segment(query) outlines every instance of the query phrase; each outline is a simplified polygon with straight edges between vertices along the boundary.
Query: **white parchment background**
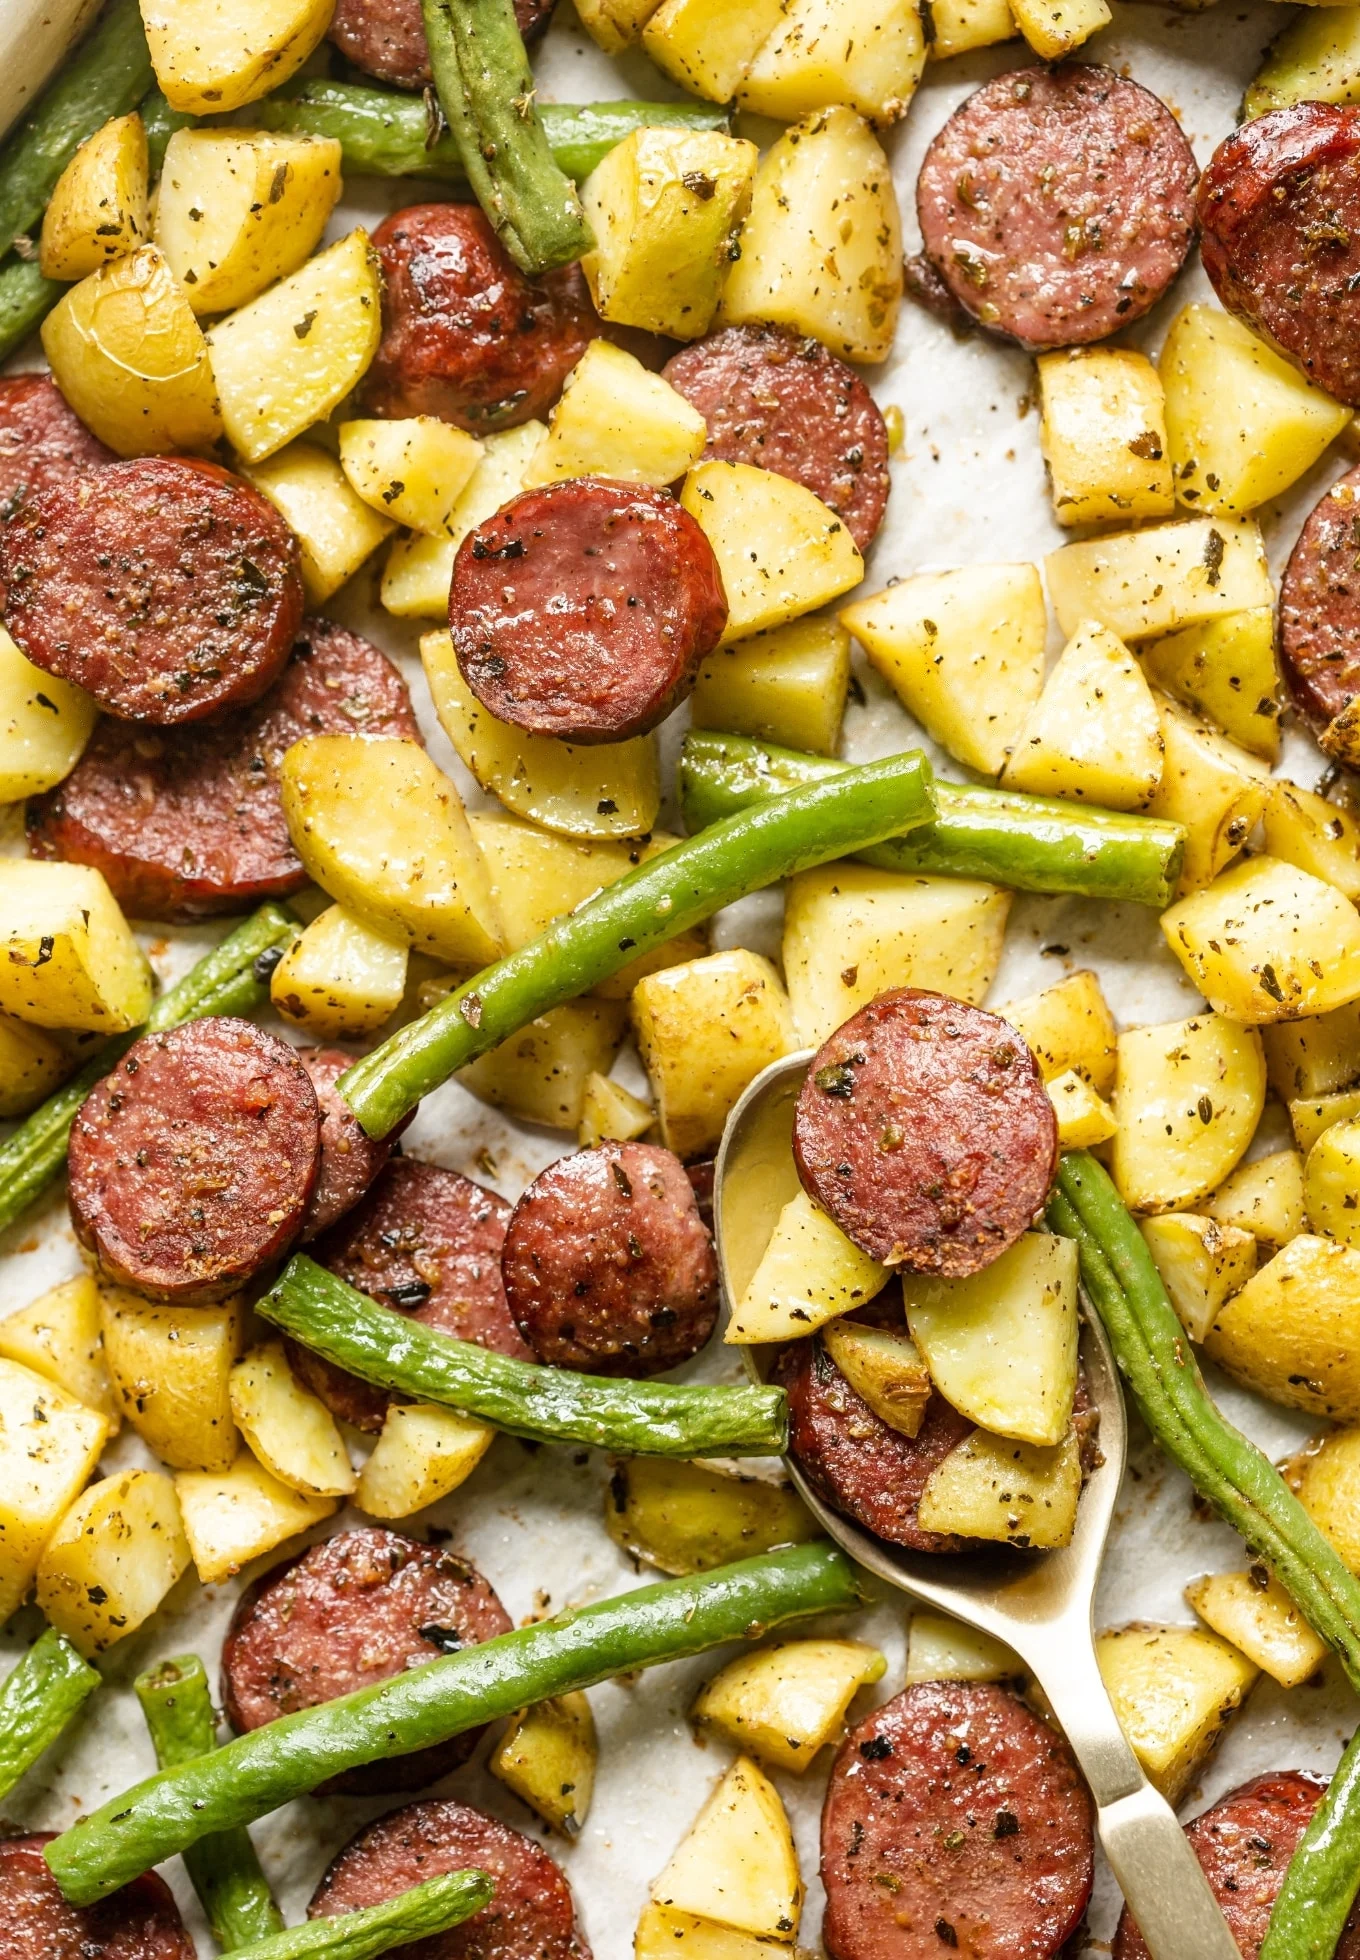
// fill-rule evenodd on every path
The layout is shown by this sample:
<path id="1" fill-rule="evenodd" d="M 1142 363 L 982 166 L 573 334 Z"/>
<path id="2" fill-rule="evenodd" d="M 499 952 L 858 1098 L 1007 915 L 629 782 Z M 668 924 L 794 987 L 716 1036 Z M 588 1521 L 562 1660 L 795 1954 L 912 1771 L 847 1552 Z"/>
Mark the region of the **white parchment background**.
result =
<path id="1" fill-rule="evenodd" d="M 987 560 L 1037 559 L 1061 541 L 1046 494 L 1028 357 L 979 338 L 960 342 L 923 313 L 905 306 L 893 358 L 871 378 L 880 402 L 900 405 L 906 425 L 887 522 L 872 554 L 866 590 L 913 570 Z M 729 1758 L 723 1747 L 695 1742 L 685 1717 L 696 1688 L 723 1656 L 710 1656 L 592 1691 L 602 1750 L 594 1807 L 578 1842 L 550 1846 L 568 1871 L 598 1960 L 625 1960 L 646 1890 Z M 515 1619 L 626 1589 L 639 1578 L 601 1526 L 608 1466 L 601 1457 L 501 1439 L 466 1486 L 430 1514 L 489 1576 Z M 129 1683 L 159 1657 L 195 1648 L 214 1670 L 223 1627 L 239 1584 L 204 1590 L 187 1577 L 152 1623 L 105 1658 L 106 1687 L 65 1739 L 3 1803 L 5 1814 L 31 1828 L 58 1829 L 155 1765 Z M 1089 44 L 1089 53 L 1151 86 L 1178 113 L 1202 163 L 1226 133 L 1264 45 L 1293 12 L 1268 3 L 1185 16 L 1138 4 L 1117 7 L 1115 25 Z M 1180 1018 L 1200 1004 L 1163 948 L 1153 916 L 1139 909 L 1023 897 L 1015 902 L 995 1002 L 1053 981 L 1081 964 L 1096 967 L 1124 1025 Z M 1142 1617 L 1190 1620 L 1181 1589 L 1194 1573 L 1242 1563 L 1234 1534 L 1194 1514 L 1185 1480 L 1167 1468 L 1135 1424 L 1130 1467 L 1097 1610 L 1102 1625 Z M 1321 1684 L 1287 1693 L 1261 1682 L 1189 1801 L 1191 1811 L 1268 1766 L 1329 1770 L 1355 1718 L 1349 1693 L 1332 1666 Z M 516 1129 L 454 1086 L 427 1100 L 404 1147 L 493 1183 L 513 1200 L 534 1172 L 568 1145 L 558 1134 Z M 290 1918 L 298 1918 L 329 1856 L 386 1802 L 303 1800 L 256 1826 L 257 1843 Z M 675 93 L 641 55 L 611 64 L 583 37 L 565 3 L 536 61 L 542 98 L 569 101 Z M 1027 58 L 1019 43 L 930 68 L 905 124 L 889 141 L 907 234 L 914 249 L 913 183 L 923 148 L 953 107 L 982 80 Z M 0 1240 L 0 1314 L 15 1309 L 80 1265 L 60 1197 Z M 479 805 L 481 799 L 434 721 L 415 652 L 416 632 L 378 612 L 372 567 L 325 609 L 384 644 L 410 678 L 432 753 Z M 857 760 L 895 751 L 920 733 L 862 665 L 863 700 L 848 711 L 845 752 Z M 804 1780 L 780 1776 L 810 1890 L 801 1943 L 818 1951 L 817 1825 L 827 1757 Z M 1345 463 L 1332 453 L 1286 502 L 1260 513 L 1277 572 L 1306 510 Z M 1224 1408 L 1276 1456 L 1303 1436 L 1304 1424 L 1217 1380 Z M 780 899 L 765 893 L 718 921 L 718 940 L 777 952 Z M 861 1616 L 855 1630 L 883 1645 L 890 1664 L 877 1698 L 901 1687 L 907 1607 L 896 1598 Z M 530 1831 L 539 1827 L 480 1763 L 486 1751 L 442 1786 Z M 330 236 L 422 197 L 419 185 L 384 188 L 363 180 L 336 214 Z M 1196 265 L 1159 310 L 1124 338 L 1155 352 L 1177 307 L 1208 290 Z M 159 973 L 174 978 L 216 934 L 146 934 Z M 1105 1874 L 1091 1913 L 1091 1953 L 1106 1952 L 1118 1901 Z M 1321 766 L 1310 741 L 1291 735 L 1284 768 L 1310 784 Z M 206 1954 L 212 1947 L 176 1859 L 167 1870 Z M 29 1608 L 0 1641 L 11 1657 L 34 1635 L 38 1618 Z M 108 1451 L 107 1468 L 146 1459 L 139 1443 L 126 1434 Z M 736 1378 L 736 1364 L 715 1350 L 692 1371 L 710 1378 Z M 1282 1112 L 1270 1107 L 1258 1151 L 1285 1141 Z M 16 812 L 0 813 L 3 849 L 22 849 Z M 39 365 L 36 343 L 13 366 Z"/>

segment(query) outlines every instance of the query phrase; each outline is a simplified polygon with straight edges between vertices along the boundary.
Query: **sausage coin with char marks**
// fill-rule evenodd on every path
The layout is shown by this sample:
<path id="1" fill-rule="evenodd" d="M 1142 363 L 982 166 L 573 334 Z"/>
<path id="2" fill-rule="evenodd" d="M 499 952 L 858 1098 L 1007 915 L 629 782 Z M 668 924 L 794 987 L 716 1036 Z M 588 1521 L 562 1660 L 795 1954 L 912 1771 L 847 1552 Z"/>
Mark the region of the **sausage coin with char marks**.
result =
<path id="1" fill-rule="evenodd" d="M 169 1889 L 158 1875 L 149 1871 L 93 1905 L 76 1908 L 65 1900 L 43 1855 L 55 1832 L 0 1838 L 0 1960 L 196 1960 L 196 1950 Z"/>

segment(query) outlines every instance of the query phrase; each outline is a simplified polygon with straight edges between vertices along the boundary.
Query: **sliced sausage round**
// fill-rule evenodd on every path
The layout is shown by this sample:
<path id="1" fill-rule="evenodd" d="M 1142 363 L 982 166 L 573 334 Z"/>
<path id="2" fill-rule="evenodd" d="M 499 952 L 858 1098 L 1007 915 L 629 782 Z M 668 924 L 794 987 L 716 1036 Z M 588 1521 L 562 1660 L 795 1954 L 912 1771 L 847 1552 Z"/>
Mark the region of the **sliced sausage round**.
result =
<path id="1" fill-rule="evenodd" d="M 693 1187 L 679 1159 L 666 1149 L 638 1142 L 610 1142 L 552 1162 L 527 1188 L 512 1212 L 502 1253 L 502 1271 L 510 1312 L 540 1362 L 598 1374 L 646 1377 L 678 1364 L 699 1350 L 712 1334 L 718 1310 L 718 1275 L 712 1239 L 701 1217 Z"/>
<path id="2" fill-rule="evenodd" d="M 1226 1795 L 1187 1826 L 1185 1831 L 1242 1954 L 1258 1956 L 1289 1862 L 1327 1787 L 1315 1777 L 1294 1771 L 1274 1771 L 1260 1775 Z M 1126 1907 L 1120 1917 L 1112 1949 L 1112 1960 L 1149 1960 L 1148 1948 Z M 1360 1960 L 1360 1909 L 1355 1908 L 1335 1950 L 1337 1960 Z"/>
<path id="3" fill-rule="evenodd" d="M 383 1305 L 448 1334 L 525 1360 L 532 1357 L 509 1311 L 502 1283 L 500 1257 L 511 1207 L 495 1193 L 450 1170 L 414 1158 L 396 1157 L 389 1162 L 360 1204 L 317 1242 L 313 1256 L 338 1276 Z M 337 1417 L 364 1431 L 378 1432 L 392 1397 L 384 1390 L 363 1381 L 291 1342 L 293 1365 Z"/>
<path id="4" fill-rule="evenodd" d="M 833 1764 L 822 1813 L 821 1873 L 828 1897 L 822 1935 L 831 1960 L 934 1960 L 954 1949 L 974 1960 L 1055 1960 L 1085 1914 L 1094 1876 L 1093 1810 L 1089 1794 L 1065 1739 L 1012 1694 L 992 1683 L 928 1681 L 910 1687 L 869 1715 L 846 1739 Z"/>
<path id="5" fill-rule="evenodd" d="M 790 1451 L 811 1485 L 827 1503 L 877 1537 L 916 1551 L 947 1553 L 963 1550 L 965 1540 L 926 1530 L 918 1523 L 918 1507 L 927 1480 L 939 1465 L 975 1427 L 936 1392 L 929 1400 L 918 1435 L 913 1439 L 884 1423 L 851 1387 L 820 1341 L 804 1340 L 789 1344 L 778 1356 L 771 1379 L 787 1391 Z"/>
<path id="6" fill-rule="evenodd" d="M 297 1239 L 306 1244 L 328 1230 L 355 1207 L 387 1163 L 400 1134 L 414 1117 L 414 1110 L 383 1139 L 369 1138 L 336 1086 L 341 1076 L 353 1065 L 355 1057 L 340 1048 L 315 1047 L 296 1050 L 316 1094 L 321 1119 L 321 1155 L 318 1176 Z"/>
<path id="7" fill-rule="evenodd" d="M 582 274 L 575 265 L 530 280 L 508 258 L 488 221 L 475 206 L 443 203 L 415 206 L 393 213 L 373 233 L 384 277 L 382 341 L 364 380 L 364 399 L 371 413 L 386 417 L 437 416 L 479 436 L 545 415 L 600 326 Z"/>
<path id="8" fill-rule="evenodd" d="M 1159 301 L 1182 267 L 1194 234 L 1197 167 L 1189 144 L 1164 102 L 1141 85 L 1100 65 L 1066 64 L 1007 71 L 971 94 L 946 122 L 926 152 L 917 183 L 917 210 L 926 252 L 947 289 L 974 320 L 1033 349 L 1055 348 L 1096 341 L 1137 320 Z"/>
<path id="9" fill-rule="evenodd" d="M 42 1853 L 56 1833 L 43 1833 L 0 1839 L 0 1954 L 7 1960 L 196 1960 L 196 1950 L 169 1889 L 157 1873 L 148 1872 L 92 1906 L 76 1907 L 66 1901 Z"/>
<path id="10" fill-rule="evenodd" d="M 509 1632 L 512 1624 L 494 1590 L 472 1565 L 451 1553 L 388 1529 L 371 1526 L 344 1531 L 270 1570 L 241 1596 L 222 1648 L 222 1694 L 229 1721 L 239 1733 L 260 1728 L 274 1719 L 376 1684 L 437 1657 Z M 468 1759 L 483 1731 L 477 1728 L 426 1749 L 361 1766 L 328 1782 L 324 1793 L 381 1793 L 423 1788 Z"/>
<path id="11" fill-rule="evenodd" d="M 336 1916 L 388 1901 L 428 1879 L 463 1869 L 482 1869 L 496 1881 L 492 1902 L 460 1926 L 404 1946 L 401 1960 L 591 1960 L 590 1949 L 576 1925 L 574 1901 L 567 1880 L 549 1855 L 524 1834 L 466 1805 L 448 1800 L 429 1800 L 397 1810 L 363 1829 L 333 1860 L 309 1904 L 309 1918 Z"/>
<path id="12" fill-rule="evenodd" d="M 989 1265 L 1033 1224 L 1044 1207 L 1057 1166 L 1057 1123 L 1037 1063 L 1023 1039 L 1000 1016 L 937 994 L 904 987 L 878 996 L 834 1033 L 815 1056 L 796 1107 L 794 1149 L 802 1184 L 853 1241 L 881 1263 L 949 1276 L 967 1275 Z"/>
<path id="13" fill-rule="evenodd" d="M 716 557 L 699 524 L 666 492 L 602 477 L 574 479 L 522 493 L 465 537 L 455 557 L 450 599 L 450 627 L 460 670 L 470 689 L 495 717 L 527 731 L 580 743 L 616 742 L 651 730 L 691 692 L 701 660 L 718 644 L 727 621 L 727 605 Z"/>
<path id="14" fill-rule="evenodd" d="M 818 340 L 775 326 L 740 326 L 720 330 L 675 354 L 663 369 L 663 377 L 703 415 L 709 429 L 705 457 L 768 469 L 802 483 L 841 517 L 860 551 L 866 550 L 882 523 L 889 493 L 888 438 L 883 416 L 863 380 Z"/>
<path id="15" fill-rule="evenodd" d="M 237 1289 L 283 1253 L 299 1231 L 317 1179 L 321 1153 L 320 1111 L 312 1083 L 289 1045 L 241 1018 L 212 1017 L 141 1038 L 89 1094 L 74 1120 L 69 1145 L 69 1203 L 76 1234 L 111 1278 L 157 1299 L 186 1303 L 210 1301 Z"/>
<path id="16" fill-rule="evenodd" d="M 1279 649 L 1293 699 L 1319 733 L 1360 690 L 1360 470 L 1358 466 L 1339 479 L 1320 499 L 1303 526 L 1287 564 L 1280 590 Z"/>
<path id="17" fill-rule="evenodd" d="M 7 593 L 6 626 L 28 658 L 41 668 L 86 689 L 111 713 L 127 720 L 168 726 L 203 720 L 256 701 L 277 678 L 287 661 L 302 618 L 303 592 L 296 541 L 274 506 L 250 485 L 210 462 L 180 457 L 149 457 L 109 464 L 42 489 L 16 511 L 0 535 L 0 581 Z"/>
<path id="18" fill-rule="evenodd" d="M 432 78 L 420 0 L 338 0 L 329 31 L 329 38 L 352 64 L 373 78 L 403 89 L 419 90 L 431 84 Z M 515 15 L 521 36 L 527 43 L 539 37 L 547 26 L 555 0 L 515 0 Z"/>
<path id="19" fill-rule="evenodd" d="M 6 521 L 23 502 L 55 485 L 117 460 L 113 453 L 88 430 L 67 403 L 49 374 L 29 373 L 0 378 L 0 522 Z"/>
<path id="20" fill-rule="evenodd" d="M 176 922 L 247 910 L 267 898 L 288 896 L 308 881 L 290 839 L 278 787 L 282 757 L 297 740 L 320 732 L 421 739 L 406 684 L 393 664 L 372 643 L 328 620 L 306 620 L 282 676 L 257 703 L 211 723 L 167 732 L 104 717 L 74 770 L 58 787 L 27 803 L 28 854 L 90 865 L 100 869 L 123 908 L 134 917 Z"/>
<path id="21" fill-rule="evenodd" d="M 1360 107 L 1303 101 L 1252 120 L 1221 142 L 1206 170 L 1197 196 L 1203 264 L 1224 306 L 1289 357 L 1312 381 L 1342 402 L 1360 406 Z"/>

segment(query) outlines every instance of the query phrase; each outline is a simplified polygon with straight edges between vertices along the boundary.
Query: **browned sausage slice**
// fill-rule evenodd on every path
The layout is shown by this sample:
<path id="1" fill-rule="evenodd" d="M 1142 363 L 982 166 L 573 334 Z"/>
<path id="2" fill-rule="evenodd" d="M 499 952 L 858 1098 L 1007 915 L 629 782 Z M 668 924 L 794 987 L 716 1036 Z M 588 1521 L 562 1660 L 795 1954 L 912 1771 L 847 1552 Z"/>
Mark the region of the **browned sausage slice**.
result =
<path id="1" fill-rule="evenodd" d="M 975 321 L 1035 349 L 1062 347 L 1098 340 L 1135 321 L 1162 297 L 1180 270 L 1193 239 L 1197 169 L 1191 148 L 1167 107 L 1146 88 L 1099 65 L 1067 64 L 1007 71 L 971 94 L 947 121 L 927 150 L 917 183 L 917 211 L 927 255 L 950 293 Z"/>
<path id="2" fill-rule="evenodd" d="M 479 436 L 545 415 L 600 326 L 582 274 L 576 265 L 529 280 L 506 255 L 487 220 L 475 206 L 442 203 L 409 207 L 386 218 L 372 236 L 384 270 L 383 338 L 364 381 L 364 398 L 371 413 L 390 418 L 433 414 Z"/>
<path id="3" fill-rule="evenodd" d="M 994 1014 L 939 995 L 905 987 L 879 996 L 835 1032 L 815 1056 L 796 1108 L 794 1149 L 803 1186 L 856 1244 L 882 1263 L 955 1277 L 979 1270 L 998 1257 L 1036 1221 L 1046 1201 L 1058 1161 L 1056 1120 L 1033 1054 L 1013 1028 Z"/>
<path id="4" fill-rule="evenodd" d="M 1299 708 L 1319 734 L 1360 690 L 1360 470 L 1358 466 L 1339 479 L 1320 499 L 1303 526 L 1290 557 L 1281 584 L 1279 623 L 1280 653 L 1292 695 Z"/>
<path id="5" fill-rule="evenodd" d="M 420 0 L 338 0 L 328 36 L 352 64 L 376 79 L 404 89 L 422 89 L 432 82 Z M 515 13 L 521 36 L 528 44 L 546 29 L 555 0 L 515 0 Z"/>
<path id="6" fill-rule="evenodd" d="M 392 1158 L 359 1206 L 318 1242 L 313 1255 L 341 1278 L 384 1305 L 443 1332 L 522 1359 L 532 1358 L 506 1305 L 499 1261 L 511 1208 L 500 1196 L 455 1172 L 412 1158 Z M 363 1431 L 378 1432 L 390 1400 L 388 1394 L 295 1345 L 291 1350 L 294 1365 L 338 1417 Z"/>
<path id="7" fill-rule="evenodd" d="M 395 1811 L 363 1829 L 332 1861 L 309 1905 L 310 1918 L 340 1915 L 393 1899 L 424 1880 L 462 1869 L 480 1869 L 494 1877 L 496 1889 L 490 1904 L 459 1927 L 403 1948 L 403 1960 L 591 1960 L 590 1949 L 576 1925 L 574 1902 L 567 1881 L 553 1860 L 527 1836 L 470 1807 L 453 1801 L 425 1801 Z"/>
<path id="8" fill-rule="evenodd" d="M 0 378 L 0 522 L 6 520 L 25 500 L 53 486 L 117 459 L 85 426 L 64 399 L 50 375 L 31 373 Z"/>
<path id="9" fill-rule="evenodd" d="M 369 1138 L 336 1086 L 340 1078 L 353 1064 L 356 1057 L 339 1048 L 317 1047 L 297 1050 L 297 1057 L 308 1074 L 316 1094 L 321 1120 L 321 1156 L 318 1177 L 297 1239 L 305 1244 L 329 1229 L 354 1208 L 387 1163 L 398 1137 L 414 1117 L 414 1110 L 383 1139 Z"/>
<path id="10" fill-rule="evenodd" d="M 954 1950 L 975 1960 L 1056 1960 L 1087 1909 L 1094 1873 L 1092 1803 L 1067 1743 L 1015 1696 L 992 1683 L 920 1682 L 877 1709 L 848 1736 L 833 1764 L 822 1814 L 821 1871 L 828 1898 L 822 1934 L 831 1960 L 935 1960 Z"/>
<path id="11" fill-rule="evenodd" d="M 727 604 L 715 555 L 699 524 L 666 492 L 605 478 L 582 478 L 524 492 L 467 535 L 456 554 L 450 600 L 450 625 L 459 667 L 467 684 L 495 717 L 531 732 L 583 743 L 619 741 L 654 728 L 691 692 L 701 659 L 717 645 L 727 621 Z"/>
<path id="12" fill-rule="evenodd" d="M 881 412 L 861 378 L 817 340 L 771 326 L 724 328 L 674 355 L 663 370 L 664 378 L 703 415 L 709 429 L 705 457 L 768 469 L 801 482 L 842 518 L 860 551 L 868 549 L 882 522 L 890 489 L 887 430 Z"/>
<path id="13" fill-rule="evenodd" d="M 718 1306 L 717 1268 L 712 1239 L 701 1218 L 693 1187 L 679 1159 L 663 1148 L 636 1142 L 610 1142 L 552 1162 L 527 1188 L 511 1215 L 501 1259 L 506 1296 L 516 1322 L 540 1362 L 599 1374 L 645 1377 L 676 1365 L 702 1348 L 713 1332 Z"/>
<path id="14" fill-rule="evenodd" d="M 0 1955 L 5 1960 L 196 1960 L 196 1951 L 167 1885 L 154 1873 L 146 1873 L 92 1906 L 74 1907 L 64 1899 L 42 1853 L 55 1832 L 0 1839 Z"/>
<path id="15" fill-rule="evenodd" d="M 320 1114 L 312 1083 L 289 1045 L 242 1019 L 214 1016 L 140 1039 L 83 1102 L 72 1129 L 69 1152 L 69 1202 L 76 1234 L 112 1279 L 158 1299 L 182 1302 L 210 1301 L 237 1289 L 287 1249 L 301 1227 L 320 1164 Z"/>
<path id="16" fill-rule="evenodd" d="M 202 720 L 258 700 L 283 670 L 301 621 L 303 600 L 297 545 L 285 521 L 259 491 L 212 463 L 180 457 L 150 457 L 114 463 L 45 488 L 18 509 L 0 535 L 0 583 L 7 591 L 6 625 L 33 663 L 84 688 L 112 713 L 131 721 L 170 725 Z"/>
<path id="17" fill-rule="evenodd" d="M 375 1684 L 444 1654 L 509 1632 L 512 1624 L 494 1590 L 473 1566 L 453 1554 L 391 1530 L 371 1526 L 344 1531 L 270 1570 L 241 1597 L 222 1648 L 222 1694 L 228 1718 L 238 1732 L 255 1730 L 276 1718 Z M 478 1728 L 424 1750 L 366 1765 L 330 1781 L 326 1792 L 373 1793 L 421 1789 L 468 1759 L 483 1731 Z"/>
<path id="18" fill-rule="evenodd" d="M 177 921 L 246 910 L 266 898 L 287 896 L 306 884 L 306 874 L 289 838 L 278 787 L 281 758 L 294 742 L 316 733 L 355 733 L 419 740 L 419 732 L 406 684 L 392 663 L 372 643 L 328 620 L 306 620 L 281 679 L 251 707 L 206 724 L 166 732 L 105 717 L 72 773 L 57 788 L 27 803 L 29 855 L 93 865 L 103 873 L 121 904 L 133 917 Z"/>
<path id="19" fill-rule="evenodd" d="M 1203 264 L 1223 304 L 1292 359 L 1315 383 L 1345 403 L 1360 406 L 1360 107 L 1303 101 L 1252 120 L 1220 143 L 1204 175 L 1197 197 Z"/>

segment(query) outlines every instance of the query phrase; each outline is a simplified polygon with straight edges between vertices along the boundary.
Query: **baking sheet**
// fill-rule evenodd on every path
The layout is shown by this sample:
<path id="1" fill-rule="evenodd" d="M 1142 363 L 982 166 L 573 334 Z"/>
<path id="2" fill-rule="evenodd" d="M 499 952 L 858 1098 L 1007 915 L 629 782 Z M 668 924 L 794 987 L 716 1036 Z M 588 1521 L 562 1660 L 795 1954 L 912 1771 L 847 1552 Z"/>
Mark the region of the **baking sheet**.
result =
<path id="1" fill-rule="evenodd" d="M 962 342 L 912 306 L 904 306 L 894 357 L 869 377 L 881 404 L 898 403 L 906 420 L 886 526 L 872 551 L 865 591 L 913 571 L 971 562 L 1040 558 L 1065 536 L 1053 522 L 1042 470 L 1029 358 L 978 338 Z M 723 1657 L 711 1655 L 592 1691 L 602 1750 L 594 1807 L 577 1843 L 548 1842 L 570 1877 L 597 1960 L 625 1960 L 648 1888 L 729 1759 L 726 1747 L 695 1740 L 685 1718 L 696 1689 Z M 516 1621 L 645 1583 L 603 1531 L 608 1465 L 600 1455 L 499 1440 L 467 1485 L 427 1515 L 490 1577 Z M 70 1733 L 3 1802 L 4 1813 L 29 1828 L 57 1829 L 155 1766 L 130 1681 L 156 1659 L 195 1648 L 214 1670 L 221 1633 L 247 1572 L 233 1586 L 203 1589 L 186 1577 L 149 1627 L 116 1647 L 103 1663 L 107 1686 Z M 1200 1005 L 1143 909 L 1022 896 L 1015 901 L 993 1002 L 1051 983 L 1080 965 L 1095 966 L 1122 1025 L 1179 1019 Z M 1116 8 L 1116 21 L 1084 51 L 1153 87 L 1178 113 L 1202 163 L 1232 126 L 1237 103 L 1265 44 L 1289 16 L 1278 5 L 1221 6 L 1195 16 L 1137 4 Z M 1135 1419 L 1129 1467 L 1096 1611 L 1099 1625 L 1141 1618 L 1190 1621 L 1181 1590 L 1191 1575 L 1243 1563 L 1236 1535 L 1193 1510 L 1188 1484 L 1155 1453 Z M 1189 1801 L 1191 1811 L 1268 1766 L 1329 1771 L 1355 1719 L 1354 1703 L 1333 1662 L 1319 1684 L 1286 1693 L 1263 1679 Z M 492 1184 L 513 1200 L 536 1171 L 570 1145 L 560 1134 L 518 1128 L 452 1085 L 426 1101 L 404 1147 Z M 304 1799 L 254 1828 L 265 1865 L 290 1919 L 299 1917 L 328 1857 L 389 1800 Z M 542 100 L 675 94 L 642 55 L 610 62 L 582 35 L 566 3 L 534 60 Z M 905 125 L 889 141 L 910 249 L 916 248 L 913 183 L 924 146 L 956 104 L 984 79 L 1027 58 L 1019 42 L 930 68 Z M 55 1198 L 0 1241 L 0 1315 L 80 1268 L 62 1198 Z M 472 807 L 486 806 L 435 723 L 415 652 L 418 632 L 378 611 L 372 565 L 324 609 L 383 644 L 408 674 L 433 757 L 455 777 Z M 860 761 L 921 739 L 893 696 L 860 664 L 862 699 L 847 714 L 845 754 Z M 792 1816 L 809 1893 L 800 1944 L 816 1954 L 822 1902 L 815 1872 L 825 1758 L 807 1778 L 776 1778 Z M 1309 1426 L 1214 1377 L 1223 1408 L 1275 1457 L 1301 1440 Z M 1260 512 L 1276 573 L 1307 509 L 1346 462 L 1333 451 L 1287 499 Z M 901 1688 L 908 1603 L 892 1596 L 859 1618 L 854 1630 L 884 1647 L 889 1672 L 870 1696 L 883 1699 Z M 719 918 L 715 939 L 777 954 L 781 899 L 766 892 Z M 486 1750 L 440 1786 L 531 1832 L 541 1829 L 484 1767 Z M 381 186 L 359 182 L 334 217 L 329 237 L 422 198 L 420 185 Z M 178 976 L 218 933 L 147 933 L 152 960 L 164 980 Z M 1197 264 L 1166 303 L 1123 339 L 1155 352 L 1178 306 L 1209 291 Z M 1119 1899 L 1103 1871 L 1090 1917 L 1090 1954 L 1107 1952 Z M 1311 741 L 1291 732 L 1281 768 L 1311 785 L 1322 767 Z M 213 1949 L 177 1859 L 166 1870 L 206 1955 Z M 716 1347 L 687 1371 L 702 1379 L 738 1379 L 739 1363 Z M 40 1624 L 28 1608 L 0 1640 L 6 1667 Z M 1271 1104 L 1254 1155 L 1287 1142 L 1283 1113 Z M 152 1460 L 128 1433 L 108 1450 L 105 1468 Z M 17 812 L 0 813 L 0 849 L 22 850 Z M 12 367 L 41 365 L 35 343 Z M 683 716 L 664 735 L 672 757 Z M 320 1538 L 352 1519 L 343 1515 L 312 1535 Z"/>

